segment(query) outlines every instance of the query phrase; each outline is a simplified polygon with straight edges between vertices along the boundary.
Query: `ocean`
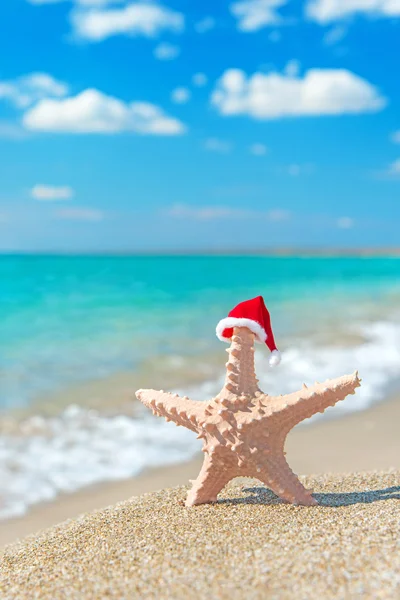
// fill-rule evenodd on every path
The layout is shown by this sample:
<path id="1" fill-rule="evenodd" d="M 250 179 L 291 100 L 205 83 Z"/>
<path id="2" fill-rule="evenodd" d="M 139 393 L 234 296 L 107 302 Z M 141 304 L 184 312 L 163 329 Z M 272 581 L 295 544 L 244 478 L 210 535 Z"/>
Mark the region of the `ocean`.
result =
<path id="1" fill-rule="evenodd" d="M 134 390 L 141 387 L 163 388 L 203 400 L 218 392 L 223 383 L 226 345 L 215 338 L 215 326 L 238 302 L 262 294 L 270 311 L 276 342 L 284 357 L 280 366 L 272 370 L 268 364 L 269 349 L 257 345 L 256 364 L 262 390 L 271 394 L 290 392 L 302 385 L 358 370 L 363 381 L 359 391 L 318 418 L 341 417 L 386 399 L 399 388 L 400 342 L 400 258 L 340 258 L 237 256 L 81 256 L 1 256 L 0 267 L 0 519 L 23 515 L 31 505 L 94 483 L 131 477 L 150 467 L 171 464 L 190 459 L 202 446 L 192 433 L 151 416 L 134 398 Z"/>

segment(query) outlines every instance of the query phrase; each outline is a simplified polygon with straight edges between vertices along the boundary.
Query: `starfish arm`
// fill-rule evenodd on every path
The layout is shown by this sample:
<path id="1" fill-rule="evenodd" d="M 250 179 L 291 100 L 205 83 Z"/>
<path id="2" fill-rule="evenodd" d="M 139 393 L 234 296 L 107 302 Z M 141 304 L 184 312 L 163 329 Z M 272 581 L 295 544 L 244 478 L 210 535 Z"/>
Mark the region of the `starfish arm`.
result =
<path id="1" fill-rule="evenodd" d="M 311 491 L 306 489 L 295 474 L 291 470 L 283 454 L 280 456 L 276 456 L 265 460 L 258 466 L 257 471 L 254 476 L 264 483 L 279 497 L 288 502 L 308 506 L 312 506 L 318 504 L 311 494 Z"/>
<path id="2" fill-rule="evenodd" d="M 354 394 L 356 388 L 360 386 L 360 380 L 357 372 L 351 375 L 347 375 L 321 383 L 317 383 L 309 388 L 304 385 L 303 389 L 295 393 L 273 399 L 271 408 L 276 417 L 281 423 L 282 428 L 288 431 L 297 424 L 305 419 L 309 418 L 318 412 L 322 413 L 327 408 L 334 405 L 339 401 L 343 400 L 350 394 Z"/>
<path id="3" fill-rule="evenodd" d="M 158 416 L 163 416 L 168 421 L 173 421 L 177 424 L 185 427 L 195 432 L 199 431 L 199 424 L 204 418 L 205 403 L 198 401 L 193 401 L 186 397 L 183 398 L 176 394 L 148 389 L 149 390 L 137 390 L 136 396 L 145 406 L 149 408 Z"/>
<path id="4" fill-rule="evenodd" d="M 196 480 L 192 481 L 192 488 L 189 490 L 185 506 L 190 507 L 196 505 L 213 502 L 217 502 L 217 495 L 233 476 L 231 470 L 218 463 L 214 462 L 210 456 L 206 455 L 200 472 Z"/>

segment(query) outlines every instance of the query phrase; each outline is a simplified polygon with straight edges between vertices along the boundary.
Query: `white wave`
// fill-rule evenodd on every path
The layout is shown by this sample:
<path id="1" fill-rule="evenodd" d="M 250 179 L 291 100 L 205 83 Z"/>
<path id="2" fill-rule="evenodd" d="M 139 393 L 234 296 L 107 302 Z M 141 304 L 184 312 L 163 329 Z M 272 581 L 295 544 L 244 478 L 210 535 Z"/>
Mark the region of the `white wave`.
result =
<path id="1" fill-rule="evenodd" d="M 354 328 L 354 333 L 360 334 L 365 341 L 355 346 L 336 346 L 317 348 L 305 343 L 302 347 L 293 347 L 288 350 L 281 370 L 274 381 L 270 393 L 284 393 L 298 389 L 301 383 L 312 384 L 315 380 L 320 381 L 351 373 L 357 370 L 362 380 L 362 384 L 355 395 L 348 396 L 344 401 L 329 409 L 323 415 L 319 414 L 315 416 L 313 420 L 340 416 L 352 412 L 366 409 L 375 403 L 385 400 L 400 380 L 400 324 L 382 321 L 373 323 L 363 323 Z M 260 377 L 261 383 L 267 387 L 267 377 Z"/>
<path id="2" fill-rule="evenodd" d="M 0 437 L 0 520 L 23 515 L 31 505 L 54 498 L 62 492 L 73 492 L 92 483 L 130 478 L 147 468 L 182 462 L 195 454 L 201 447 L 192 432 L 146 416 L 142 419 L 135 419 L 125 416 L 109 418 L 101 417 L 94 411 L 71 405 L 60 417 L 49 419 L 32 417 L 23 423 L 22 431 L 17 435 L 4 435 Z"/>
<path id="3" fill-rule="evenodd" d="M 322 381 L 358 371 L 363 383 L 355 395 L 350 396 L 324 413 L 316 415 L 312 420 L 336 417 L 352 412 L 366 409 L 373 404 L 386 399 L 388 395 L 400 381 L 400 324 L 387 321 L 356 323 L 351 331 L 365 341 L 354 346 L 318 346 L 297 340 L 287 347 L 283 355 L 282 363 L 277 368 L 271 368 L 268 363 L 269 352 L 263 350 L 256 352 L 256 369 L 262 391 L 271 395 L 285 394 L 298 390 L 303 383 L 312 384 L 316 381 Z M 223 377 L 217 382 L 207 382 L 195 389 L 181 391 L 199 399 L 215 394 L 223 384 Z"/>
<path id="4" fill-rule="evenodd" d="M 152 417 L 144 409 L 142 418 L 131 418 L 126 416 L 104 417 L 91 410 L 71 405 L 60 417 L 48 419 L 33 416 L 22 424 L 18 433 L 0 436 L 0 520 L 21 515 L 33 504 L 52 499 L 62 492 L 71 492 L 93 483 L 128 478 L 136 475 L 147 468 L 181 462 L 188 459 L 200 450 L 201 444 L 190 431 Z M 362 336 L 363 342 L 353 346 L 331 346 L 317 347 L 308 342 L 292 344 L 285 352 L 281 365 L 273 370 L 268 365 L 268 353 L 261 349 L 257 354 L 257 371 L 262 389 L 271 395 L 295 391 L 304 382 L 308 384 L 317 380 L 321 381 L 358 370 L 363 382 L 355 396 L 350 396 L 325 413 L 313 418 L 328 418 L 367 408 L 374 403 L 384 400 L 399 379 L 400 351 L 400 323 L 381 321 L 373 323 L 360 323 L 354 327 L 354 333 Z M 212 396 L 223 386 L 222 376 L 218 381 L 208 381 L 198 387 L 173 390 L 197 399 L 205 399 Z"/>

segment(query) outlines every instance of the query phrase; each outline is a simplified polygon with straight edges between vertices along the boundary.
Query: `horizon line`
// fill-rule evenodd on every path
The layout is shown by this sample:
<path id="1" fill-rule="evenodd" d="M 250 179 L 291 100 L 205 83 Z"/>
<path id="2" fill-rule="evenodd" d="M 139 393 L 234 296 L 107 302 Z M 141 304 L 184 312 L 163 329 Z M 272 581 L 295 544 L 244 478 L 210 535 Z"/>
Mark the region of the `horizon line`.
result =
<path id="1" fill-rule="evenodd" d="M 49 250 L 0 250 L 0 257 L 12 256 L 37 257 L 106 257 L 165 257 L 224 256 L 249 256 L 284 257 L 302 257 L 306 256 L 319 257 L 400 257 L 400 247 L 360 247 L 356 248 L 336 247 L 282 247 L 262 249 L 250 249 L 246 248 L 238 249 L 185 249 L 181 250 L 177 249 L 131 250 L 64 250 L 57 249 Z"/>

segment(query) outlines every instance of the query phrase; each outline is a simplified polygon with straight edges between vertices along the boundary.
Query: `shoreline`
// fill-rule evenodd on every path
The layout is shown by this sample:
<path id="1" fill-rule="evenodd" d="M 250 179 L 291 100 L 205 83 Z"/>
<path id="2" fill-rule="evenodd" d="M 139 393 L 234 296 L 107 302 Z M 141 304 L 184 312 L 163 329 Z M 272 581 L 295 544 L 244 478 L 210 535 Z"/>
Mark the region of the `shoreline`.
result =
<path id="1" fill-rule="evenodd" d="M 359 412 L 351 413 L 347 416 L 298 427 L 289 435 L 286 446 L 288 462 L 296 473 L 307 475 L 318 473 L 342 473 L 400 469 L 400 438 L 397 425 L 400 418 L 400 399 L 396 397 Z M 179 485 L 187 485 L 189 480 L 196 477 L 202 462 L 202 455 L 200 451 L 198 456 L 188 462 L 167 467 L 148 470 L 136 477 L 128 480 L 108 482 L 84 488 L 75 493 L 62 495 L 53 501 L 36 505 L 23 517 L 0 522 L 0 548 L 19 539 L 67 519 L 75 518 L 82 513 L 102 508 L 141 494 Z"/>

